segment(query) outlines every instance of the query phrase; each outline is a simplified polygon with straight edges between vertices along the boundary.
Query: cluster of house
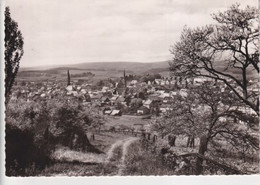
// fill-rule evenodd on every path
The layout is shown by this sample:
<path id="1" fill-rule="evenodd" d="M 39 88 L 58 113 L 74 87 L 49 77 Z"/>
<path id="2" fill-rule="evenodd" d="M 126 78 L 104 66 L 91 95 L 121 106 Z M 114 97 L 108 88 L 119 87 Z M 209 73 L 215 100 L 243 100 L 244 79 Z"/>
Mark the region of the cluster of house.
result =
<path id="1" fill-rule="evenodd" d="M 11 100 L 15 100 L 22 97 L 28 101 L 40 101 L 44 99 L 51 99 L 58 96 L 67 97 L 70 99 L 77 101 L 81 101 L 83 104 L 100 107 L 104 114 L 115 116 L 123 114 L 123 109 L 131 106 L 131 101 L 138 98 L 141 102 L 138 107 L 135 107 L 133 114 L 139 115 L 164 113 L 172 109 L 172 105 L 176 96 L 187 97 L 187 83 L 191 84 L 197 87 L 209 79 L 202 78 L 195 78 L 192 80 L 167 79 L 163 78 L 164 79 L 156 79 L 152 82 L 148 81 L 147 83 L 136 80 L 129 81 L 126 85 L 122 79 L 116 85 L 104 86 L 99 90 L 93 90 L 92 84 L 83 83 L 79 85 L 74 84 L 66 86 L 67 85 L 62 85 L 56 82 L 43 82 L 41 88 L 32 82 L 24 86 L 20 86 L 14 89 Z M 140 98 L 136 89 L 137 86 L 141 86 L 143 90 L 146 89 L 145 95 Z M 164 88 L 167 86 L 176 86 L 180 87 L 173 90 L 168 90 L 173 88 Z M 258 87 L 252 86 L 252 91 L 258 91 Z M 227 89 L 225 85 L 221 85 L 221 91 Z"/>

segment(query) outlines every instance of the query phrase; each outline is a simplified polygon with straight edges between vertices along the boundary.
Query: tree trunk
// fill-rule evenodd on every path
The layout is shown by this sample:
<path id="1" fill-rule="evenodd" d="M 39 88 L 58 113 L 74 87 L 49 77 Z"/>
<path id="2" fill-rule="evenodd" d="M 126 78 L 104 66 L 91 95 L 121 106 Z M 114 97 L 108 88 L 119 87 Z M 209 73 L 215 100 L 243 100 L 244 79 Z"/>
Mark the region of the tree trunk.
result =
<path id="1" fill-rule="evenodd" d="M 243 68 L 243 74 L 242 72 L 243 78 L 243 92 L 245 99 L 248 99 L 247 88 L 247 79 L 246 72 L 246 68 Z"/>
<path id="2" fill-rule="evenodd" d="M 200 141 L 199 152 L 200 155 L 204 156 L 204 155 L 207 150 L 208 139 L 206 135 L 204 135 L 200 137 Z M 203 171 L 203 159 L 198 156 L 196 162 L 196 167 L 195 171 L 196 175 L 200 175 Z"/>
<path id="3" fill-rule="evenodd" d="M 175 146 L 176 136 L 174 135 L 169 135 L 168 138 L 168 142 L 171 147 L 174 146 Z"/>

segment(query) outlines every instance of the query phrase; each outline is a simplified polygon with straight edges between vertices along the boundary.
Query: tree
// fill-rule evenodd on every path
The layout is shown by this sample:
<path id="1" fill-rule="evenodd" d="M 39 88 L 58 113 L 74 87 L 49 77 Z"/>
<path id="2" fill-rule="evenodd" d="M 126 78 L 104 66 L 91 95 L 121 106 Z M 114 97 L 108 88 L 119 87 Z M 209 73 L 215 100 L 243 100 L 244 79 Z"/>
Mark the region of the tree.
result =
<path id="1" fill-rule="evenodd" d="M 123 110 L 125 106 L 120 102 L 116 102 L 115 105 L 115 109 L 123 111 L 121 110 Z"/>
<path id="2" fill-rule="evenodd" d="M 131 98 L 130 107 L 133 112 L 136 112 L 138 108 L 142 106 L 142 99 L 138 98 L 133 98 L 132 100 Z"/>
<path id="3" fill-rule="evenodd" d="M 11 17 L 10 11 L 9 7 L 6 7 L 5 12 L 5 23 L 4 21 L 5 27 L 5 78 L 5 99 L 6 99 L 5 103 L 7 104 L 11 91 L 13 85 L 19 69 L 20 60 L 22 57 L 24 52 L 23 50 L 24 40 L 21 32 L 18 28 L 18 24 Z"/>
<path id="4" fill-rule="evenodd" d="M 7 175 L 17 175 L 21 176 L 28 175 L 33 172 L 27 169 L 34 164 L 36 168 L 41 167 L 41 169 L 47 165 L 48 159 L 51 159 L 51 154 L 57 145 L 61 145 L 69 147 L 74 150 L 79 150 L 97 153 L 101 152 L 91 144 L 86 134 L 91 129 L 92 131 L 101 128 L 105 122 L 103 117 L 96 108 L 89 106 L 83 106 L 79 101 L 72 101 L 65 97 L 54 97 L 56 98 L 34 102 L 36 101 L 27 102 L 25 99 L 19 99 L 15 102 L 10 101 L 6 108 L 6 155 L 7 159 L 6 163 Z"/>
<path id="5" fill-rule="evenodd" d="M 103 87 L 105 84 L 103 80 L 99 80 L 96 85 L 99 87 Z"/>
<path id="6" fill-rule="evenodd" d="M 176 135 L 184 135 L 188 136 L 192 135 L 200 139 L 200 144 L 198 153 L 203 157 L 209 150 L 215 158 L 218 154 L 213 149 L 218 141 L 225 141 L 228 146 L 228 142 L 234 149 L 236 153 L 240 152 L 244 146 L 248 146 L 247 156 L 250 151 L 259 151 L 259 139 L 255 136 L 258 131 L 259 127 L 251 127 L 251 124 L 255 126 L 258 121 L 258 117 L 255 113 L 254 116 L 243 114 L 239 109 L 243 106 L 235 95 L 230 95 L 229 92 L 222 92 L 218 86 L 214 86 L 213 83 L 206 82 L 198 87 L 190 87 L 187 97 L 183 97 L 179 96 L 175 98 L 175 104 L 172 105 L 173 110 L 166 113 L 154 124 L 154 128 L 163 135 L 171 134 Z M 203 158 L 198 157 L 196 163 L 196 174 L 201 174 L 203 170 L 202 166 Z M 247 119 L 250 117 L 254 117 L 254 120 Z M 242 123 L 237 120 L 244 120 Z M 238 112 L 234 114 L 237 110 Z"/>
<path id="7" fill-rule="evenodd" d="M 142 99 L 143 100 L 147 99 L 146 98 L 145 95 L 146 94 L 142 91 L 138 93 L 138 98 Z"/>
<path id="8" fill-rule="evenodd" d="M 144 82 L 148 83 L 148 81 L 152 82 L 156 80 L 154 79 L 161 79 L 162 78 L 160 74 L 148 74 L 146 75 L 145 75 L 141 77 L 141 81 Z"/>
<path id="9" fill-rule="evenodd" d="M 170 63 L 171 69 L 176 76 L 184 76 L 185 78 L 196 77 L 208 77 L 223 82 L 239 99 L 241 101 L 255 111 L 258 116 L 259 114 L 259 104 L 258 93 L 253 92 L 248 90 L 248 73 L 254 73 L 256 77 L 259 73 L 259 69 L 258 65 L 259 61 L 259 47 L 258 42 L 259 38 L 258 19 L 258 12 L 257 8 L 247 6 L 245 9 L 240 9 L 239 4 L 234 4 L 226 11 L 211 15 L 217 24 L 194 29 L 186 28 L 183 30 L 180 41 L 170 48 L 173 55 L 173 61 Z"/>

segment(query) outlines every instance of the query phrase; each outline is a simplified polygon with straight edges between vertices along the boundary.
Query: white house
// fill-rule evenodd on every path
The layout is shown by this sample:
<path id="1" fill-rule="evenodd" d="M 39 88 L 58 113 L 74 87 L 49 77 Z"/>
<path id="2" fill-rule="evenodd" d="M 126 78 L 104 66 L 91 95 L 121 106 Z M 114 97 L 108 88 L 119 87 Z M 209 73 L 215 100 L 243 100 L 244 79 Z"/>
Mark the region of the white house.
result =
<path id="1" fill-rule="evenodd" d="M 149 110 L 152 102 L 153 101 L 149 99 L 147 100 L 143 103 L 143 106 L 148 108 Z"/>
<path id="2" fill-rule="evenodd" d="M 113 110 L 110 115 L 115 116 L 120 116 L 121 115 L 121 111 L 119 110 Z"/>

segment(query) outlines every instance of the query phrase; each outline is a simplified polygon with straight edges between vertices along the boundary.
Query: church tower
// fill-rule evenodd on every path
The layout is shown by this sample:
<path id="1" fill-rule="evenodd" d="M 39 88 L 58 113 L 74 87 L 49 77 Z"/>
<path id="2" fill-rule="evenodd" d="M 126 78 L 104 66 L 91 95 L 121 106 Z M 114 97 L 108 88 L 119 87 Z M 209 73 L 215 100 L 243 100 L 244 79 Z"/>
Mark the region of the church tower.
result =
<path id="1" fill-rule="evenodd" d="M 67 85 L 68 87 L 71 83 L 70 82 L 70 74 L 68 69 L 67 72 Z"/>
<path id="2" fill-rule="evenodd" d="M 126 89 L 127 84 L 126 81 L 126 77 L 125 68 L 124 71 L 124 75 L 123 73 L 124 79 L 124 83 Z"/>

